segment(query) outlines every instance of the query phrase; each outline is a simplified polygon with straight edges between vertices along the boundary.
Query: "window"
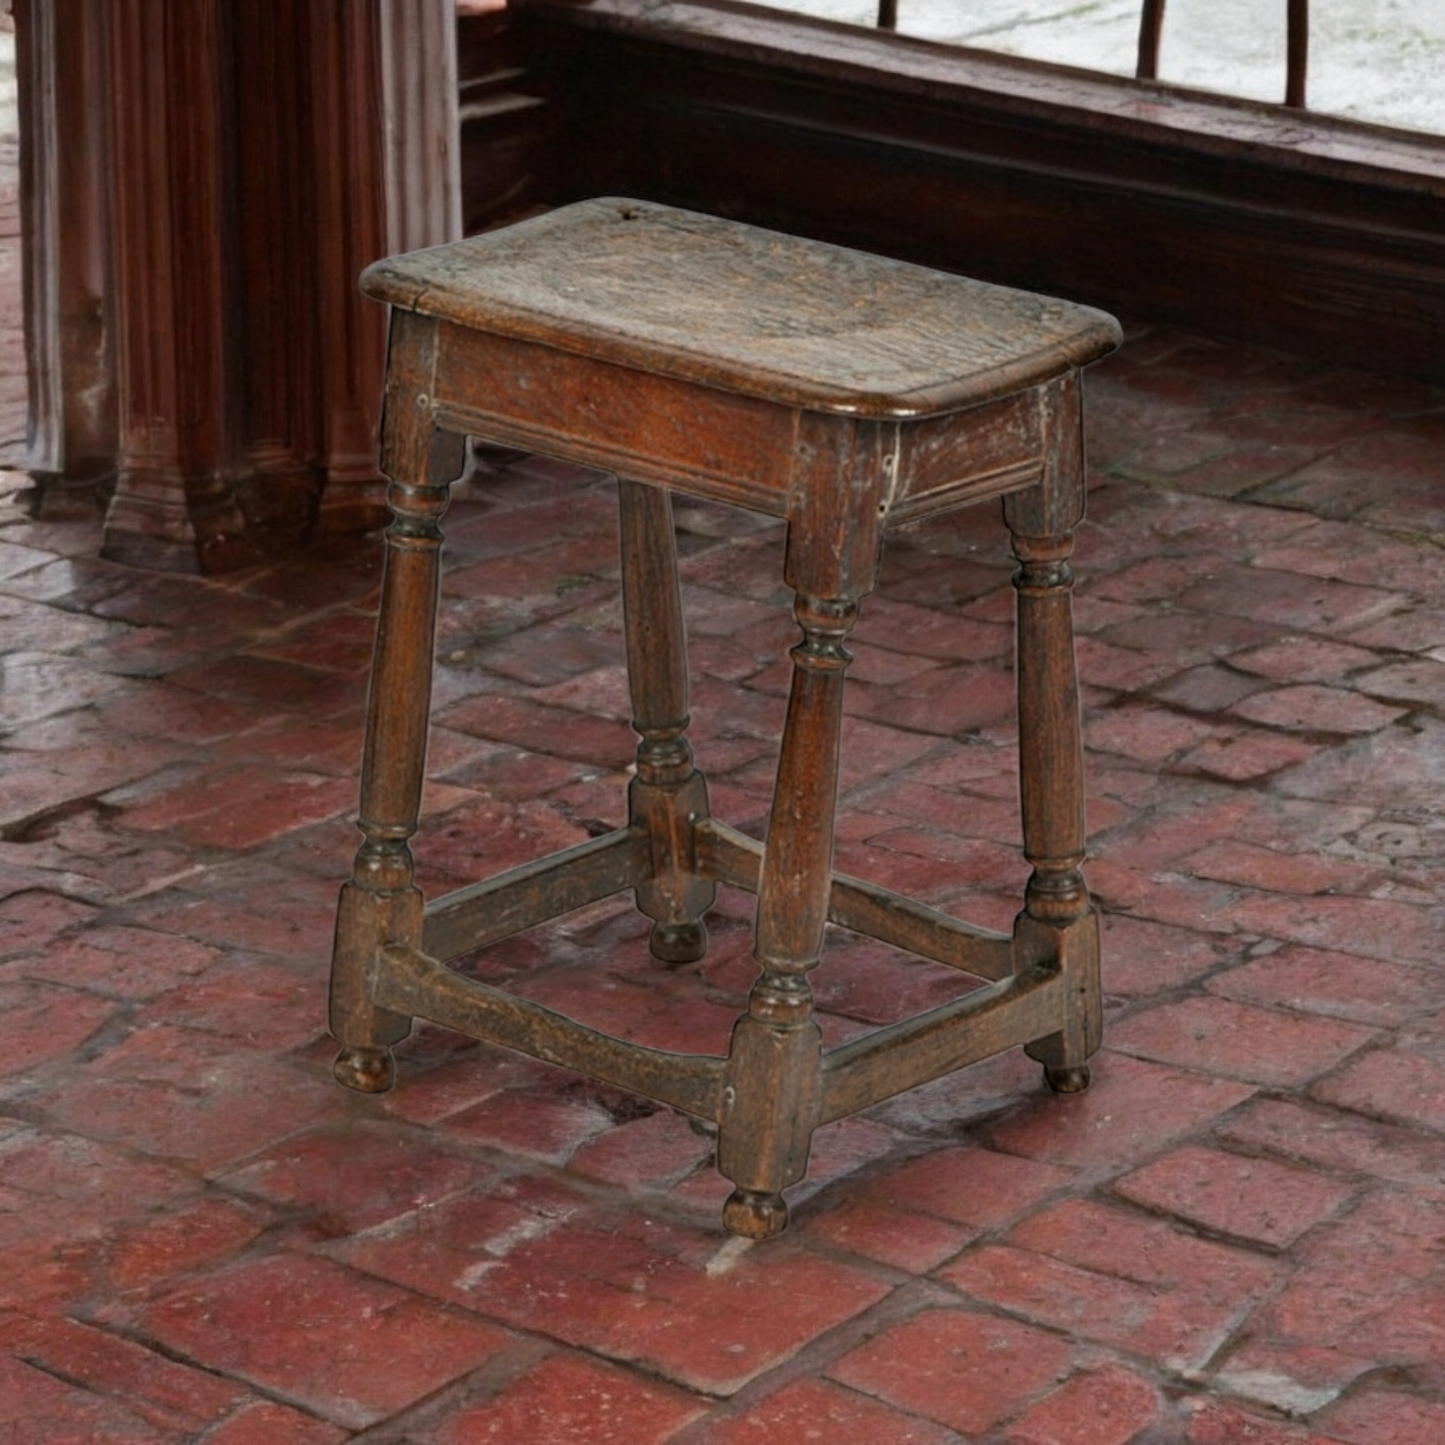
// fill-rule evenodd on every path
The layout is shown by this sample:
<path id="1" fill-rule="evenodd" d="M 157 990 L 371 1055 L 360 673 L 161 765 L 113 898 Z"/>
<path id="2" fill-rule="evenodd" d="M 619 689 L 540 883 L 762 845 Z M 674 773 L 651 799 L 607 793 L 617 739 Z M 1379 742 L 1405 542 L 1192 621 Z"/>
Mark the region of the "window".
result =
<path id="1" fill-rule="evenodd" d="M 1440 0 L 1308 0 L 1308 52 L 1305 100 L 1309 109 L 1372 123 L 1445 134 L 1445 4 Z M 1122 75 L 1135 75 L 1143 0 L 895 0 L 899 34 Z M 1164 0 L 1158 78 L 1164 82 L 1249 99 L 1278 102 L 1285 97 L 1288 0 Z M 879 0 L 757 0 L 762 4 L 852 24 L 875 25 Z"/>

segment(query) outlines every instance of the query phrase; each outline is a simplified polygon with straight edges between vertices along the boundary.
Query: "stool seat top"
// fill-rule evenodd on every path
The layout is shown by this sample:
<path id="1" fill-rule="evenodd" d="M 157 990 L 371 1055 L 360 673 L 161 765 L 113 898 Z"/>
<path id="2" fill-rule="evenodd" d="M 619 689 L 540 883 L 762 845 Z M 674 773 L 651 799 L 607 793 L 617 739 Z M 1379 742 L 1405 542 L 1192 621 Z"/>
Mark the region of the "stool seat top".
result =
<path id="1" fill-rule="evenodd" d="M 403 309 L 627 367 L 809 410 L 881 419 L 906 419 L 953 411 L 1049 381 L 1114 349 L 1121 337 L 1113 317 L 1087 307 L 744 224 L 646 202 L 610 198 L 578 202 L 494 232 L 374 263 L 361 278 L 365 294 Z"/>

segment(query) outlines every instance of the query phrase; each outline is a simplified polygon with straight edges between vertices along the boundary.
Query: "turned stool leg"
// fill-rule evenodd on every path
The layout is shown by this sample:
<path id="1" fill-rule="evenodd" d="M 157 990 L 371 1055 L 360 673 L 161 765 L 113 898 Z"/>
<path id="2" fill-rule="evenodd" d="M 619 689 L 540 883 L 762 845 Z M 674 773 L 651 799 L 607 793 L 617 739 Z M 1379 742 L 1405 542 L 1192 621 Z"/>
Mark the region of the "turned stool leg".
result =
<path id="1" fill-rule="evenodd" d="M 736 1023 L 729 1054 L 717 1167 L 737 1186 L 724 1207 L 724 1225 L 734 1233 L 759 1239 L 782 1231 L 789 1217 L 782 1189 L 803 1177 L 819 1111 L 822 1044 L 807 976 L 820 957 L 831 887 L 844 676 L 851 657 L 843 644 L 857 617 L 857 603 L 798 596 L 794 611 L 805 637 L 792 651 L 794 669 L 759 891 L 755 952 L 760 973 L 751 990 L 748 1012 Z"/>
<path id="2" fill-rule="evenodd" d="M 1026 1052 L 1045 1065 L 1046 1081 L 1058 1092 L 1079 1092 L 1089 1085 L 1088 1061 L 1101 1040 L 1098 921 L 1081 872 L 1086 849 L 1082 744 L 1070 598 L 1072 530 L 1084 512 L 1084 472 L 1077 382 L 1059 386 L 1052 468 L 1040 487 L 1005 499 L 1005 515 L 1020 566 L 1013 580 L 1018 594 L 1018 677 L 1021 803 L 1025 855 L 1033 870 L 1025 892 L 1025 908 L 1014 926 L 1018 968 L 1051 962 L 1066 975 L 1065 1008 L 1060 1030 L 1026 1046 Z"/>
<path id="3" fill-rule="evenodd" d="M 651 876 L 636 887 L 637 908 L 654 921 L 650 947 L 655 957 L 672 964 L 696 962 L 707 952 L 707 933 L 701 917 L 714 900 L 716 885 L 697 874 L 694 845 L 696 824 L 709 816 L 705 777 L 696 769 L 685 732 L 689 722 L 686 644 L 679 590 L 670 496 L 664 489 L 619 479 L 624 612 L 634 729 L 639 733 L 635 777 L 628 794 L 632 822 L 645 828 L 651 841 Z"/>
<path id="4" fill-rule="evenodd" d="M 394 480 L 387 494 L 394 518 L 388 533 L 363 756 L 359 826 L 366 838 L 357 853 L 352 880 L 343 886 L 338 908 L 331 980 L 330 1030 L 342 1046 L 334 1066 L 338 1080 L 366 1092 L 384 1092 L 395 1081 L 390 1046 L 407 1035 L 412 1020 L 371 1003 L 369 975 L 380 949 L 395 943 L 420 947 L 424 900 L 413 882 L 413 864 L 407 841 L 416 830 L 421 800 L 432 674 L 441 536 L 438 522 L 447 504 L 447 487 L 461 469 L 464 438 L 433 430 L 428 405 L 428 384 L 416 376 L 429 359 L 429 329 L 401 316 L 393 333 L 383 438 L 383 469 Z"/>

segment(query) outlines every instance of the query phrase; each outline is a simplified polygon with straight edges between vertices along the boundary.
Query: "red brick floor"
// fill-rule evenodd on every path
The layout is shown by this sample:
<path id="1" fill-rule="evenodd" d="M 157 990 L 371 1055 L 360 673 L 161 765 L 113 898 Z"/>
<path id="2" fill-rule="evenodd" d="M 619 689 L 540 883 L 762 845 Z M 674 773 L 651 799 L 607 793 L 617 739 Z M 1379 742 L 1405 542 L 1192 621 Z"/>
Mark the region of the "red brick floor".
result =
<path id="1" fill-rule="evenodd" d="M 230 1445 L 858 1442 L 862 1445 L 1432 1445 L 1445 1438 L 1445 999 L 1440 987 L 1445 845 L 1445 392 L 1141 327 L 1089 380 L 1095 489 L 1076 555 L 1094 853 L 1090 875 L 1105 910 L 1108 1036 L 1088 1095 L 1055 1099 L 1016 1051 L 822 1131 L 787 1236 L 750 1247 L 721 1234 L 710 1138 L 667 1110 L 424 1026 L 401 1049 L 401 1086 L 378 1099 L 333 1084 L 323 1012 L 332 904 L 358 838 L 351 823 L 378 556 L 377 539 L 219 579 L 149 575 L 97 560 L 95 525 L 28 521 L 11 492 L 0 521 L 0 1441 Z M 617 824 L 629 755 L 611 484 L 536 460 L 481 467 L 452 507 L 422 876 L 441 889 Z M 1007 924 L 1019 884 L 1011 701 L 1010 564 L 993 507 L 895 538 L 858 635 L 844 761 L 840 864 L 991 924 Z M 756 830 L 765 814 L 791 634 L 773 524 L 692 504 L 678 507 L 695 671 L 696 741 L 720 817 Z M 662 968 L 629 906 L 599 906 L 477 960 L 479 974 L 617 1031 L 670 1047 L 720 1052 L 749 978 L 750 899 L 724 894 L 702 965 Z M 949 997 L 957 977 L 840 933 L 816 978 L 833 1041 Z"/>

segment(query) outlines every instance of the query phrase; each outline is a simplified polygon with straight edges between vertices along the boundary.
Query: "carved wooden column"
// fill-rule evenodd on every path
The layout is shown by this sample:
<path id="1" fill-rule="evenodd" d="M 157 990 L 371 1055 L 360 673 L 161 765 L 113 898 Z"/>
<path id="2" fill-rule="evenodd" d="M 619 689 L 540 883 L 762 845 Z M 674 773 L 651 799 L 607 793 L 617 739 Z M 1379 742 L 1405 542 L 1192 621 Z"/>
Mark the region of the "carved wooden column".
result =
<path id="1" fill-rule="evenodd" d="M 313 73 L 314 238 L 317 282 L 315 294 L 318 349 L 327 383 L 315 433 L 316 463 L 327 484 L 322 504 L 326 527 L 333 530 L 364 529 L 381 525 L 386 517 L 384 486 L 376 469 L 376 424 L 385 347 L 385 309 L 358 300 L 356 278 L 366 264 L 387 253 L 385 163 L 379 40 L 375 5 L 318 5 L 329 14 L 313 38 L 324 61 Z M 366 87 L 354 83 L 358 74 L 371 77 Z M 348 156 L 345 166 L 331 163 L 339 153 Z"/>
<path id="2" fill-rule="evenodd" d="M 244 452 L 239 469 L 244 502 L 253 527 L 280 535 L 306 535 L 314 515 L 319 480 L 312 461 L 320 452 L 313 435 L 318 361 L 315 327 L 317 277 L 309 239 L 315 230 L 311 147 L 298 144 L 298 137 L 307 134 L 310 75 L 295 66 L 295 56 L 309 54 L 310 33 L 304 8 L 268 0 L 236 0 L 238 43 L 234 56 L 238 266 L 234 287 L 244 300 L 242 356 L 238 385 L 246 417 Z M 282 317 L 290 318 L 283 337 L 275 330 Z"/>
<path id="3" fill-rule="evenodd" d="M 239 255 L 235 148 L 229 143 L 236 125 L 231 7 L 226 5 L 109 0 L 114 161 L 113 224 L 120 426 L 116 490 L 106 520 L 103 554 L 118 560 L 174 570 L 217 570 L 254 558 L 259 551 L 237 497 L 243 472 L 244 392 L 240 381 L 244 330 L 249 330 L 235 287 Z"/>
<path id="4" fill-rule="evenodd" d="M 367 264 L 384 255 L 417 249 L 461 236 L 455 16 L 453 0 L 378 0 L 374 4 L 338 6 L 312 0 L 307 51 L 320 60 L 311 73 L 315 278 L 318 363 L 327 382 L 312 444 L 322 482 L 317 526 L 323 533 L 364 530 L 383 525 L 389 516 L 375 456 L 386 334 L 386 308 L 359 298 L 355 280 Z M 362 75 L 374 78 L 368 86 L 355 83 Z"/>
<path id="5" fill-rule="evenodd" d="M 384 340 L 385 310 L 360 296 L 355 283 L 363 266 L 387 252 L 455 238 L 459 209 L 454 0 L 387 0 L 339 5 L 330 0 L 23 0 L 17 16 L 29 94 L 41 97 L 52 127 L 26 126 L 26 225 L 31 277 L 32 426 L 44 494 L 59 495 L 79 480 L 114 473 L 102 550 L 111 558 L 167 569 L 217 571 L 325 533 L 375 527 L 386 517 L 375 453 Z M 63 307 L 72 291 L 91 302 L 92 319 L 72 326 Z M 90 418 L 85 447 L 62 445 L 72 416 Z M 63 159 L 45 140 L 66 125 Z M 108 437 L 92 417 L 97 409 L 114 419 Z"/>
<path id="6" fill-rule="evenodd" d="M 459 90 L 456 15 L 456 0 L 377 0 L 383 106 L 386 121 L 384 134 L 387 199 L 387 250 L 393 255 L 461 237 L 460 143 L 458 109 Z"/>
<path id="7" fill-rule="evenodd" d="M 55 4 L 15 0 L 18 60 L 26 333 L 30 406 L 29 469 L 35 481 L 35 508 L 48 516 L 71 515 L 96 508 L 114 476 L 117 441 L 113 307 L 111 303 L 107 85 L 103 17 L 106 0 L 71 0 L 64 45 L 57 42 Z M 93 97 L 90 106 L 73 104 L 80 95 Z"/>

